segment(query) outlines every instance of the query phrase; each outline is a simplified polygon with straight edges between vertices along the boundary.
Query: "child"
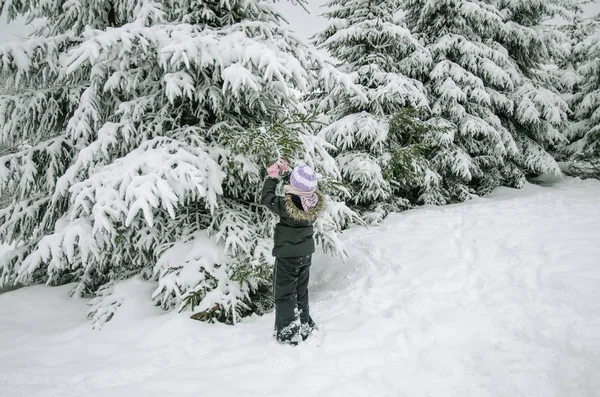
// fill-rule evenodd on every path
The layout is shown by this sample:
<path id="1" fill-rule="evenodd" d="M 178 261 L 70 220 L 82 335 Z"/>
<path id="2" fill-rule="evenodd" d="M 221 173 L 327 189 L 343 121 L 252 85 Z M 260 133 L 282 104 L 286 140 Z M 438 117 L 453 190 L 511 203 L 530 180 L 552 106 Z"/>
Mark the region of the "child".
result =
<path id="1" fill-rule="evenodd" d="M 280 160 L 267 168 L 268 176 L 263 188 L 261 202 L 281 218 L 275 229 L 273 255 L 276 259 L 273 282 L 275 299 L 275 327 L 277 341 L 296 345 L 300 338 L 304 341 L 316 327 L 309 313 L 308 287 L 311 258 L 315 250 L 315 243 L 313 237 L 313 224 L 326 206 L 324 197 L 317 189 L 317 175 L 309 166 L 298 166 L 291 173 L 289 183 L 284 186 L 285 197 L 277 196 L 275 192 L 282 173 L 288 172 L 289 168 L 285 160 Z"/>

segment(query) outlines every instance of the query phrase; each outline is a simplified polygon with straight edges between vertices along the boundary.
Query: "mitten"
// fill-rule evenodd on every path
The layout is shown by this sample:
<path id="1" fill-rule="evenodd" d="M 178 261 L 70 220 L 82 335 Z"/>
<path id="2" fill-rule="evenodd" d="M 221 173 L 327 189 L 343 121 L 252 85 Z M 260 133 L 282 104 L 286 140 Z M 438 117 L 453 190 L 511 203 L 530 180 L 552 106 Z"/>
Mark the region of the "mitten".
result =
<path id="1" fill-rule="evenodd" d="M 267 173 L 269 176 L 270 177 L 275 178 L 279 178 L 279 167 L 277 163 L 272 163 L 267 169 Z"/>

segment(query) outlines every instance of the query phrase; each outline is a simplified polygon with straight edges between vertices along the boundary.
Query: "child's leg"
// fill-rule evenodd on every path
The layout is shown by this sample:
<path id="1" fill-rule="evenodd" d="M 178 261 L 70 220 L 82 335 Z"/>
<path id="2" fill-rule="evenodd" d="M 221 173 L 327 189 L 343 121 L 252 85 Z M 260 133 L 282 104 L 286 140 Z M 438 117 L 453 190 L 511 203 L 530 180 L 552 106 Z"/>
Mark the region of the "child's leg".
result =
<path id="1" fill-rule="evenodd" d="M 299 331 L 299 325 L 295 324 L 297 303 L 296 294 L 298 280 L 297 275 L 297 266 L 295 262 L 292 258 L 277 258 L 276 261 L 274 277 L 275 315 L 275 326 L 277 333 L 277 339 L 283 341 L 291 341 Z"/>
<path id="2" fill-rule="evenodd" d="M 311 260 L 311 256 L 307 256 L 305 257 L 297 258 L 298 262 L 298 274 L 297 295 L 297 299 L 298 309 L 300 313 L 300 319 L 302 323 L 308 323 L 310 318 L 309 311 L 309 300 L 308 287 L 309 281 Z"/>

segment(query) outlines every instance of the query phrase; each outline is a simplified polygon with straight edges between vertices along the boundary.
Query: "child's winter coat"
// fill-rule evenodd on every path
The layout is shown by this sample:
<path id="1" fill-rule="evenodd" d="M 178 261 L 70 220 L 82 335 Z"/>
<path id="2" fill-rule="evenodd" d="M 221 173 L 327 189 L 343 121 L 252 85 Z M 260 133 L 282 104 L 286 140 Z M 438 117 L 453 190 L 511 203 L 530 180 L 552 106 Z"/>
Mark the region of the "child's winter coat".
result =
<path id="1" fill-rule="evenodd" d="M 280 221 L 277 225 L 275 229 L 273 256 L 283 258 L 308 256 L 315 252 L 315 243 L 313 237 L 314 230 L 313 225 L 316 220 L 325 208 L 326 204 L 324 196 L 318 191 L 314 192 L 318 195 L 318 201 L 317 205 L 308 211 L 303 211 L 299 197 L 287 194 L 284 198 L 275 194 L 276 188 L 279 180 L 275 178 L 267 178 L 264 184 L 262 192 L 261 202 L 280 217 Z"/>

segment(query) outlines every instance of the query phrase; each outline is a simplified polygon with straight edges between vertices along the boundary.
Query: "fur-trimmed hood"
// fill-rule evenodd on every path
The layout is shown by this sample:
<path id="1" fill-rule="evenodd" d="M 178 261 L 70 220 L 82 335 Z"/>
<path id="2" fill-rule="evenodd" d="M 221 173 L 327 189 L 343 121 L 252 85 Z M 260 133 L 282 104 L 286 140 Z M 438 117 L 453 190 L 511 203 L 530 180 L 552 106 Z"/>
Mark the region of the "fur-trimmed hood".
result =
<path id="1" fill-rule="evenodd" d="M 315 192 L 318 198 L 316 206 L 307 211 L 302 210 L 297 207 L 294 203 L 290 194 L 286 194 L 285 197 L 286 210 L 291 219 L 298 221 L 315 222 L 324 210 L 326 206 L 326 202 L 325 198 L 322 193 L 317 190 Z"/>

